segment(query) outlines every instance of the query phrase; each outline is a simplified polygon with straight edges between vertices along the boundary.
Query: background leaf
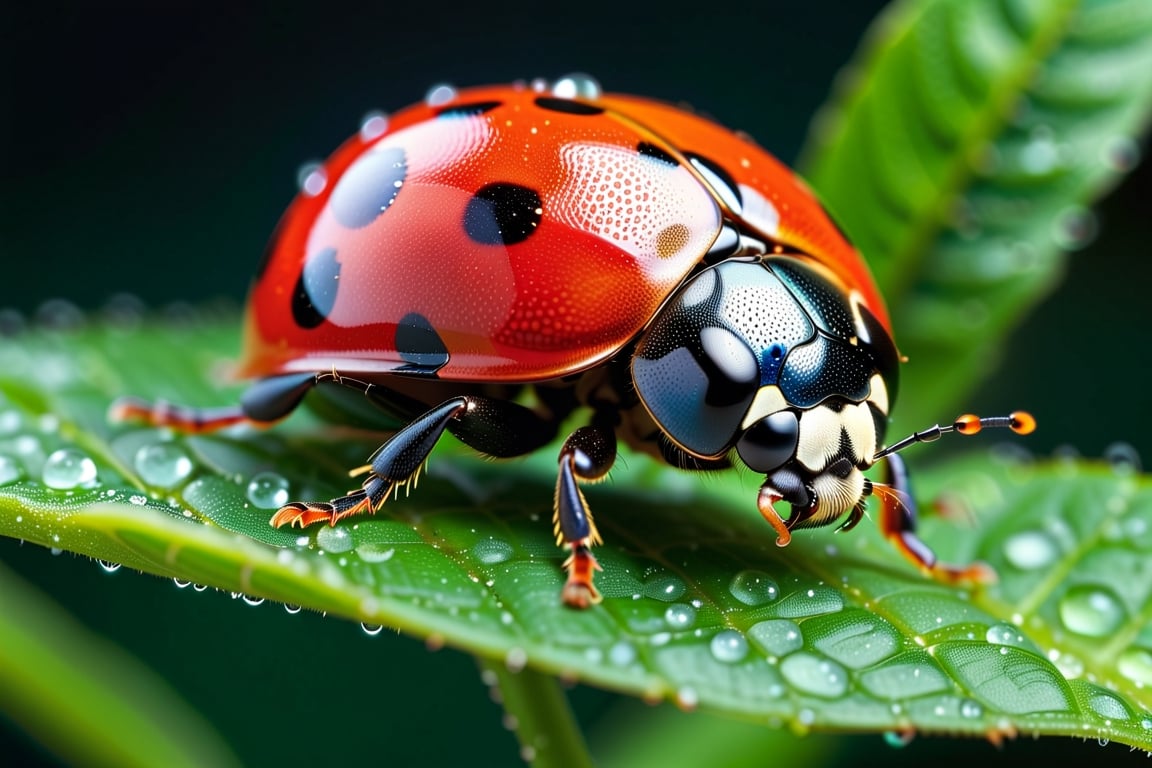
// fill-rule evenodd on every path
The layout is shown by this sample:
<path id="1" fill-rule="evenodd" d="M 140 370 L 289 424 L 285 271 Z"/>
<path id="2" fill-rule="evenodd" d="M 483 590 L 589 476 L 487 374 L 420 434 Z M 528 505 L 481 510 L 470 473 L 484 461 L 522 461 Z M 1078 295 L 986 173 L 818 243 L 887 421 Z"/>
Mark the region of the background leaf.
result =
<path id="1" fill-rule="evenodd" d="M 755 482 L 735 474 L 706 483 L 630 455 L 627 482 L 592 491 L 606 546 L 600 549 L 604 605 L 578 613 L 559 605 L 562 570 L 547 516 L 555 462 L 546 452 L 509 465 L 440 452 L 418 494 L 388 504 L 380 515 L 302 531 L 266 531 L 268 487 L 251 481 L 273 470 L 291 492 L 329 494 L 340 480 L 310 458 L 327 454 L 351 467 L 373 444 L 297 424 L 266 434 L 190 440 L 142 429 L 106 426 L 102 415 L 114 389 L 151 396 L 178 388 L 197 401 L 226 396 L 195 370 L 212 371 L 226 334 L 212 324 L 198 329 L 150 327 L 129 333 L 97 327 L 70 334 L 29 333 L 0 351 L 0 370 L 56 370 L 38 388 L 2 375 L 7 481 L 0 489 L 0 532 L 164 576 L 244 594 L 249 601 L 271 599 L 408 632 L 520 668 L 524 666 L 642 696 L 807 729 L 914 731 L 982 734 L 1015 732 L 1082 734 L 1152 748 L 1152 716 L 1144 685 L 1152 680 L 1152 632 L 1144 629 L 1151 579 L 1152 484 L 1123 468 L 975 457 L 920 478 L 957 513 L 929 521 L 926 534 L 947 560 L 986 559 L 1001 573 L 1002 583 L 974 595 L 925 580 L 904 564 L 869 524 L 843 537 L 803 533 L 784 551 L 752 510 Z M 60 477 L 57 450 L 69 446 L 95 463 L 94 483 L 53 490 L 40 481 Z M 148 461 L 158 444 L 188 459 L 175 482 Z M 125 365 L 177 341 L 186 354 L 152 367 Z M 213 454 L 235 465 L 223 474 L 213 467 Z"/>
<path id="2" fill-rule="evenodd" d="M 894 415 L 894 435 L 945 419 L 991 367 L 1003 339 L 1029 306 L 1048 293 L 1064 273 L 1065 253 L 1093 239 L 1097 220 L 1087 207 L 1138 162 L 1139 138 L 1152 108 L 1152 5 L 1139 0 L 907 0 L 893 4 L 881 17 L 833 100 L 815 122 L 801 166 L 871 263 L 891 308 L 899 347 L 911 361 L 902 371 L 902 391 L 918 394 L 901 402 Z"/>

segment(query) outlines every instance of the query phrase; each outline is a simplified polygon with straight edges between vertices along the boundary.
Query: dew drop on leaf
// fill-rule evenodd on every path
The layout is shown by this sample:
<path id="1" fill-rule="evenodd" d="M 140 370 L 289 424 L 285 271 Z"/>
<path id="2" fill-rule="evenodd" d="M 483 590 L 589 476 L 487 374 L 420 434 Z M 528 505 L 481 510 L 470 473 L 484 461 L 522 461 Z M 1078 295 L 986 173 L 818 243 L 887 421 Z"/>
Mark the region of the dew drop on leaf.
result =
<path id="1" fill-rule="evenodd" d="M 731 629 L 719 631 L 711 640 L 710 649 L 712 656 L 719 661 L 727 663 L 735 663 L 744 659 L 748 651 L 748 643 L 744 636 L 738 631 Z"/>
<path id="2" fill-rule="evenodd" d="M 134 465 L 141 478 L 148 484 L 166 489 L 174 488 L 189 476 L 193 469 L 192 461 L 178 443 L 162 442 L 141 446 L 137 451 L 134 458 Z"/>
<path id="3" fill-rule="evenodd" d="M 22 479 L 24 475 L 23 467 L 14 459 L 6 455 L 0 454 L 0 486 L 9 485 Z"/>
<path id="4" fill-rule="evenodd" d="M 677 630 L 689 629 L 695 621 L 696 615 L 696 609 L 689 605 L 681 603 L 676 603 L 668 607 L 665 612 L 664 619 L 670 629 Z"/>
<path id="5" fill-rule="evenodd" d="M 621 640 L 614 644 L 610 649 L 608 655 L 610 661 L 614 666 L 623 667 L 630 665 L 637 659 L 637 651 L 634 645 L 627 641 Z"/>
<path id="6" fill-rule="evenodd" d="M 779 588 L 775 581 L 766 573 L 754 570 L 742 570 L 735 575 L 729 585 L 729 592 L 740 602 L 750 606 L 759 606 L 775 600 L 779 593 Z"/>
<path id="7" fill-rule="evenodd" d="M 247 487 L 246 494 L 250 503 L 261 509 L 277 509 L 286 504 L 289 500 L 288 490 L 289 486 L 287 479 L 274 472 L 265 471 L 258 473 L 252 477 Z"/>
<path id="8" fill-rule="evenodd" d="M 1034 570 L 1047 567 L 1053 563 L 1060 553 L 1055 541 L 1047 534 L 1041 531 L 1022 531 L 1011 536 L 1005 540 L 1003 548 L 1005 556 L 1010 564 L 1020 570 Z"/>
<path id="9" fill-rule="evenodd" d="M 97 478 L 97 468 L 92 459 L 76 449 L 66 448 L 56 450 L 46 459 L 42 472 L 42 478 L 45 485 L 56 490 L 68 490 L 95 485 Z"/>
<path id="10" fill-rule="evenodd" d="M 684 594 L 686 587 L 683 581 L 675 575 L 667 573 L 656 573 L 646 580 L 643 587 L 643 592 L 646 597 L 663 601 L 670 602 L 678 599 Z"/>
<path id="11" fill-rule="evenodd" d="M 1152 685 L 1152 651 L 1141 647 L 1134 647 L 1126 650 L 1120 654 L 1117 660 L 1117 667 L 1121 674 L 1135 683 L 1148 686 Z"/>
<path id="12" fill-rule="evenodd" d="M 506 561 L 512 557 L 514 551 L 512 545 L 500 539 L 487 538 L 477 541 L 472 548 L 472 555 L 482 563 L 491 564 L 497 564 Z"/>
<path id="13" fill-rule="evenodd" d="M 780 665 L 781 674 L 795 688 L 803 692 L 827 698 L 839 697 L 847 691 L 848 683 L 848 676 L 844 668 L 832 661 L 808 652 L 797 652 L 785 658 Z"/>
<path id="14" fill-rule="evenodd" d="M 379 635 L 383 629 L 382 625 L 365 623 L 362 622 L 360 626 L 364 633 L 373 637 Z"/>
<path id="15" fill-rule="evenodd" d="M 97 559 L 97 562 L 101 569 L 108 573 L 114 573 L 121 568 L 120 564 L 105 560 Z"/>
<path id="16" fill-rule="evenodd" d="M 1102 637 L 1110 635 L 1121 625 L 1125 618 L 1125 611 L 1118 597 L 1108 588 L 1086 585 L 1071 587 L 1059 602 L 1059 614 L 1062 622 L 1067 629 L 1078 634 L 1090 637 Z"/>
<path id="17" fill-rule="evenodd" d="M 381 111 L 373 111 L 364 115 L 360 123 L 359 132 L 360 136 L 363 141 L 370 141 L 384 134 L 388 127 L 389 118 L 387 114 Z"/>
<path id="18" fill-rule="evenodd" d="M 752 626 L 748 632 L 749 637 L 769 655 L 781 657 L 800 649 L 803 645 L 803 637 L 800 626 L 795 622 L 785 619 L 762 621 Z"/>
<path id="19" fill-rule="evenodd" d="M 347 552 L 353 548 L 354 544 L 351 534 L 347 528 L 343 527 L 324 526 L 318 530 L 316 538 L 317 545 L 326 552 L 333 553 Z"/>

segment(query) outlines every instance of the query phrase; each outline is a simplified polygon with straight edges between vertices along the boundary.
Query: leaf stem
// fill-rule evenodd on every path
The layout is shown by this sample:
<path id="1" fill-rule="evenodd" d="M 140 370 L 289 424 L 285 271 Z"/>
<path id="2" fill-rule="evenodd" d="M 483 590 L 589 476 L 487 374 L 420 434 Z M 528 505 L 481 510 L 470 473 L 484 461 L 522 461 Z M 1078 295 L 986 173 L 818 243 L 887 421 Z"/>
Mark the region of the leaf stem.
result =
<path id="1" fill-rule="evenodd" d="M 515 731 L 521 746 L 521 757 L 536 768 L 551 768 L 555 766 L 591 767 L 593 763 L 579 725 L 572 713 L 565 695 L 556 677 L 526 667 L 513 671 L 506 662 L 477 657 L 484 681 L 499 688 L 507 728 Z"/>

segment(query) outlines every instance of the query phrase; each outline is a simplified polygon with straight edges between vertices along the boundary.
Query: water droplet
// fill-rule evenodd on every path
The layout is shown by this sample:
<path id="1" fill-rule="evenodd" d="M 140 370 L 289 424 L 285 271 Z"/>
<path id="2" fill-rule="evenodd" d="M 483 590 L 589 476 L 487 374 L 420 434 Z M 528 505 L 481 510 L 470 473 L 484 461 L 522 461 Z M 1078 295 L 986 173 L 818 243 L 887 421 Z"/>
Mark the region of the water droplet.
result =
<path id="1" fill-rule="evenodd" d="M 1067 250 L 1076 250 L 1084 247 L 1095 239 L 1098 229 L 1098 224 L 1095 214 L 1088 208 L 1076 205 L 1068 207 L 1058 214 L 1053 224 L 1052 237 L 1058 247 Z"/>
<path id="2" fill-rule="evenodd" d="M 430 107 L 434 107 L 441 106 L 450 102 L 457 97 L 457 90 L 450 84 L 441 83 L 432 86 L 427 92 L 425 96 L 425 104 Z"/>
<path id="3" fill-rule="evenodd" d="M 675 692 L 675 702 L 678 708 L 686 712 L 691 712 L 699 705 L 699 693 L 693 686 L 683 686 Z"/>
<path id="4" fill-rule="evenodd" d="M 322 526 L 316 533 L 316 544 L 323 550 L 330 553 L 339 553 L 346 552 L 352 549 L 354 544 L 350 531 L 345 527 Z"/>
<path id="5" fill-rule="evenodd" d="M 1126 173 L 1132 170 L 1139 163 L 1141 154 L 1139 144 L 1129 136 L 1116 136 L 1106 141 L 1101 148 L 1101 160 L 1111 169 L 1120 173 Z"/>
<path id="6" fill-rule="evenodd" d="M 1018 157 L 1019 167 L 1027 174 L 1038 176 L 1050 173 L 1060 165 L 1061 161 L 1060 146 L 1054 141 L 1049 130 L 1038 130 L 1033 133 L 1032 138 L 1020 148 Z"/>
<path id="7" fill-rule="evenodd" d="M 669 573 L 657 572 L 644 581 L 643 594 L 648 597 L 666 602 L 675 601 L 683 595 L 686 589 L 684 582 L 678 577 Z"/>
<path id="8" fill-rule="evenodd" d="M 846 670 L 835 662 L 805 651 L 799 651 L 784 658 L 780 665 L 780 672 L 793 687 L 803 692 L 829 698 L 841 696 L 848 690 L 848 676 Z"/>
<path id="9" fill-rule="evenodd" d="M 356 548 L 356 553 L 364 562 L 375 563 L 385 562 L 391 559 L 395 553 L 395 548 L 382 544 L 369 542 L 361 545 Z"/>
<path id="10" fill-rule="evenodd" d="M 134 465 L 144 482 L 165 489 L 174 488 L 189 476 L 194 468 L 191 460 L 179 444 L 168 442 L 163 442 L 140 446 L 134 457 Z"/>
<path id="11" fill-rule="evenodd" d="M 1011 565 L 1021 570 L 1035 570 L 1049 566 L 1055 561 L 1059 554 L 1058 544 L 1047 534 L 1041 531 L 1025 531 L 1011 535 L 1004 543 L 1003 547 L 1005 556 Z"/>
<path id="12" fill-rule="evenodd" d="M 365 114 L 361 121 L 359 131 L 361 139 L 366 142 L 374 139 L 384 134 L 387 130 L 389 121 L 386 113 L 377 110 Z"/>
<path id="13" fill-rule="evenodd" d="M 266 599 L 259 597 L 247 595 L 243 595 L 242 600 L 248 605 L 254 607 L 258 606 L 264 603 Z"/>
<path id="14" fill-rule="evenodd" d="M 193 590 L 200 593 L 204 592 L 208 589 L 207 585 L 193 583 L 192 586 Z"/>
<path id="15" fill-rule="evenodd" d="M 173 578 L 173 583 L 177 588 L 182 589 L 189 587 L 192 583 L 189 581 L 177 578 Z"/>
<path id="16" fill-rule="evenodd" d="M 1142 464 L 1139 453 L 1135 447 L 1130 444 L 1122 442 L 1116 442 L 1107 446 L 1104 451 L 1104 457 L 1116 474 L 1127 475 L 1138 473 L 1142 470 Z"/>
<path id="17" fill-rule="evenodd" d="M 572 73 L 556 80 L 551 89 L 553 97 L 568 99 L 575 98 L 598 99 L 602 94 L 602 89 L 598 81 L 590 75 L 583 73 Z"/>
<path id="18" fill-rule="evenodd" d="M 959 711 L 961 716 L 968 719 L 975 719 L 983 716 L 983 710 L 980 704 L 972 700 L 966 700 L 962 702 Z"/>
<path id="19" fill-rule="evenodd" d="M 101 559 L 97 559 L 97 562 L 101 569 L 108 573 L 114 573 L 121 568 L 120 564 Z"/>
<path id="20" fill-rule="evenodd" d="M 1114 696 L 1102 692 L 1093 694 L 1089 699 L 1089 706 L 1100 717 L 1111 720 L 1128 720 L 1132 716 L 1126 705 Z"/>
<path id="21" fill-rule="evenodd" d="M 733 577 L 729 585 L 729 590 L 732 595 L 743 604 L 751 606 L 759 606 L 775 600 L 779 594 L 779 588 L 775 581 L 767 574 L 761 571 L 753 570 L 742 570 Z"/>
<path id="22" fill-rule="evenodd" d="M 324 191 L 328 182 L 326 170 L 320 161 L 311 161 L 301 165 L 297 172 L 297 185 L 302 194 L 309 197 L 315 197 Z"/>
<path id="23" fill-rule="evenodd" d="M 246 494 L 250 503 L 261 509 L 277 509 L 285 505 L 289 500 L 289 483 L 285 478 L 274 472 L 264 471 L 253 476 L 248 484 Z"/>
<path id="24" fill-rule="evenodd" d="M 710 645 L 711 655 L 719 661 L 727 663 L 735 663 L 744 659 L 748 651 L 748 643 L 744 636 L 738 631 L 731 629 L 719 631 L 712 639 Z"/>
<path id="25" fill-rule="evenodd" d="M 509 543 L 500 539 L 488 538 L 477 541 L 472 548 L 472 555 L 482 563 L 493 564 L 504 562 L 511 558 L 514 552 L 513 546 Z"/>
<path id="26" fill-rule="evenodd" d="M 803 645 L 803 637 L 800 626 L 791 620 L 782 619 L 762 621 L 752 626 L 748 632 L 748 636 L 767 653 L 772 656 L 781 657 L 800 649 Z"/>
<path id="27" fill-rule="evenodd" d="M 681 603 L 675 603 L 667 608 L 664 615 L 665 621 L 670 628 L 674 630 L 682 630 L 690 628 L 694 622 L 696 617 L 696 609 L 689 605 Z"/>
<path id="28" fill-rule="evenodd" d="M 609 649 L 608 656 L 609 660 L 614 666 L 621 667 L 625 667 L 631 665 L 637 658 L 637 651 L 636 647 L 627 641 L 622 640 L 617 642 Z"/>
<path id="29" fill-rule="evenodd" d="M 300 613 L 302 609 L 301 606 L 293 604 L 284 604 L 283 607 L 285 611 L 289 614 L 294 615 Z"/>
<path id="30" fill-rule="evenodd" d="M 891 747 L 897 749 L 906 747 L 914 740 L 915 734 L 915 730 L 909 730 L 905 731 L 886 731 L 883 735 L 886 744 Z"/>
<path id="31" fill-rule="evenodd" d="M 1040 655 L 1040 651 L 1031 640 L 1026 637 L 1016 625 L 1002 622 L 993 625 L 988 628 L 985 634 L 986 641 L 992 644 L 1008 647 L 1021 648 Z M 1002 652 L 1006 651 L 1005 647 Z"/>
<path id="32" fill-rule="evenodd" d="M 54 298 L 43 302 L 37 309 L 35 313 L 35 320 L 46 329 L 56 331 L 74 331 L 84 326 L 84 314 L 75 304 L 64 299 Z"/>
<path id="33" fill-rule="evenodd" d="M 1079 634 L 1090 637 L 1104 637 L 1112 634 L 1125 619 L 1125 611 L 1119 598 L 1109 588 L 1087 585 L 1080 585 L 1071 588 L 1059 601 L 1059 614 L 1066 628 Z"/>
<path id="34" fill-rule="evenodd" d="M 1134 647 L 1126 650 L 1120 654 L 1117 660 L 1117 665 L 1121 674 L 1140 685 L 1152 685 L 1152 651 L 1141 647 Z"/>
<path id="35" fill-rule="evenodd" d="M 42 478 L 45 485 L 56 490 L 71 490 L 81 487 L 91 487 L 97 483 L 97 468 L 92 459 L 76 449 L 65 448 L 54 451 L 45 461 L 42 472 Z"/>
<path id="36" fill-rule="evenodd" d="M 17 482 L 24 478 L 23 466 L 14 459 L 6 455 L 0 454 L 0 486 L 6 485 Z"/>
<path id="37" fill-rule="evenodd" d="M 9 436 L 14 435 L 20 431 L 23 426 L 23 418 L 19 411 L 12 410 L 7 410 L 0 413 L 0 436 Z"/>
<path id="38" fill-rule="evenodd" d="M 383 629 L 383 625 L 364 623 L 363 621 L 360 626 L 364 633 L 373 637 L 379 635 Z"/>
<path id="39" fill-rule="evenodd" d="M 505 663 L 507 670 L 513 673 L 517 673 L 524 669 L 527 663 L 528 659 L 526 651 L 520 647 L 514 647 L 509 649 L 505 656 Z"/>

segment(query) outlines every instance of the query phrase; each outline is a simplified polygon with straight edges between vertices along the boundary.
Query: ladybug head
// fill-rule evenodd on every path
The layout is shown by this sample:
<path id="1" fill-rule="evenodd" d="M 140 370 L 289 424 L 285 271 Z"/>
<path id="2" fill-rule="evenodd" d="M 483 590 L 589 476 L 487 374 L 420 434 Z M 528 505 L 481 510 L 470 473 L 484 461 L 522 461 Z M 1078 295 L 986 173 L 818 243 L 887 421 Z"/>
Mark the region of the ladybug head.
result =
<path id="1" fill-rule="evenodd" d="M 708 460 L 731 455 L 766 478 L 762 494 L 793 505 L 788 527 L 828 524 L 856 506 L 867 493 L 863 470 L 870 467 L 883 436 L 896 379 L 897 353 L 886 330 L 858 298 L 841 289 L 833 279 L 808 262 L 790 257 L 726 261 L 693 275 L 662 308 L 641 338 L 632 361 L 633 380 L 641 402 L 669 440 L 691 456 Z"/>

